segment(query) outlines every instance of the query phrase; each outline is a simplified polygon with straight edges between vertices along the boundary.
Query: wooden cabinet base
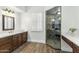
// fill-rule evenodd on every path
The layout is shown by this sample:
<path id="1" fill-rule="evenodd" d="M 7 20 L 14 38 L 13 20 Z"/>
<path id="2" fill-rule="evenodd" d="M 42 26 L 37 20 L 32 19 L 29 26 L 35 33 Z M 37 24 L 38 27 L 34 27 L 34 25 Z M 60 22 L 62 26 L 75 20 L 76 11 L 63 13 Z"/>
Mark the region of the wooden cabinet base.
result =
<path id="1" fill-rule="evenodd" d="M 26 42 L 27 38 L 27 34 L 26 36 L 27 32 L 25 32 L 23 33 L 18 34 L 11 36 L 9 36 L 4 38 L 0 38 L 0 53 L 7 53 L 11 52 Z"/>
<path id="2" fill-rule="evenodd" d="M 72 42 L 67 38 L 63 36 L 62 35 L 62 39 L 73 49 L 73 53 L 79 53 L 79 46 L 78 46 Z"/>
<path id="3" fill-rule="evenodd" d="M 0 39 L 0 52 L 11 52 L 12 50 L 12 45 L 11 41 L 12 37 L 7 37 Z"/>

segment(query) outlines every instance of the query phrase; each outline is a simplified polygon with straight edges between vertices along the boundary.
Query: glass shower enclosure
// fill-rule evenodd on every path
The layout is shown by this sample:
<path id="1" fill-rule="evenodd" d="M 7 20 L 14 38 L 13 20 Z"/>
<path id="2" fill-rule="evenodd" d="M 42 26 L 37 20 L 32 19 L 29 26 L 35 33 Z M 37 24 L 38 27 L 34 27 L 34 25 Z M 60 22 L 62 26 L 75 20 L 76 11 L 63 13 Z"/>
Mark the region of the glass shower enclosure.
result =
<path id="1" fill-rule="evenodd" d="M 56 49 L 61 49 L 61 41 L 60 37 L 61 33 L 61 7 L 59 6 L 57 6 L 47 11 L 46 12 L 46 43 L 52 47 Z"/>

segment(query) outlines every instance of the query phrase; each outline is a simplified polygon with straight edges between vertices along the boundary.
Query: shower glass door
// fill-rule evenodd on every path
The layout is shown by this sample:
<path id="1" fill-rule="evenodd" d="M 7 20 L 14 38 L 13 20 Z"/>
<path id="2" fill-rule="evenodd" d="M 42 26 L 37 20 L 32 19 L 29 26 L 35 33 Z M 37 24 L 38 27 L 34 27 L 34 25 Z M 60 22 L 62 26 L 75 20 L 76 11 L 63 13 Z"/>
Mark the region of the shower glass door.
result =
<path id="1" fill-rule="evenodd" d="M 61 33 L 61 7 L 59 6 L 57 6 L 47 11 L 46 12 L 46 40 L 47 44 L 56 49 L 61 49 L 61 41 L 60 37 Z"/>

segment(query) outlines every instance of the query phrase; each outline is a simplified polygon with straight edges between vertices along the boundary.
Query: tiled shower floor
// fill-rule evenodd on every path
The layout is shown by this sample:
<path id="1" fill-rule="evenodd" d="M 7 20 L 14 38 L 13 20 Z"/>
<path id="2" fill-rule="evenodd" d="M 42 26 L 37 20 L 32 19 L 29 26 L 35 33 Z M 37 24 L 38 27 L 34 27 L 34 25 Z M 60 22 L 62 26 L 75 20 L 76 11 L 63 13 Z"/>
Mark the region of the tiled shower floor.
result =
<path id="1" fill-rule="evenodd" d="M 57 37 L 56 34 L 61 34 L 55 30 L 47 30 L 46 41 L 47 39 L 47 44 L 53 47 L 53 48 L 60 49 L 61 49 L 61 41 L 60 37 Z"/>
<path id="2" fill-rule="evenodd" d="M 61 41 L 53 38 L 51 39 L 47 39 L 47 44 L 53 47 L 53 48 L 60 49 L 61 49 Z"/>

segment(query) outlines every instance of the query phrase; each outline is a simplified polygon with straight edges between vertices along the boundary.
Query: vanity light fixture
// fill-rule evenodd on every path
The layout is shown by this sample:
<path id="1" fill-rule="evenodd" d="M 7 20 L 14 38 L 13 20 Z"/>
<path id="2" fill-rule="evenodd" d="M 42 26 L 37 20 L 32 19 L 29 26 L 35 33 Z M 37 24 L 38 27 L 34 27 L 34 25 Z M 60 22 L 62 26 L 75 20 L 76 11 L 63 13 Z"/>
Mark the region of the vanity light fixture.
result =
<path id="1" fill-rule="evenodd" d="M 6 8 L 7 9 L 1 9 L 6 12 L 14 14 L 13 13 L 15 12 L 10 9 Z"/>
<path id="2" fill-rule="evenodd" d="M 15 17 L 15 13 L 14 15 L 15 12 L 13 10 L 6 8 L 4 9 L 2 9 L 2 14 L 8 16 Z"/>

